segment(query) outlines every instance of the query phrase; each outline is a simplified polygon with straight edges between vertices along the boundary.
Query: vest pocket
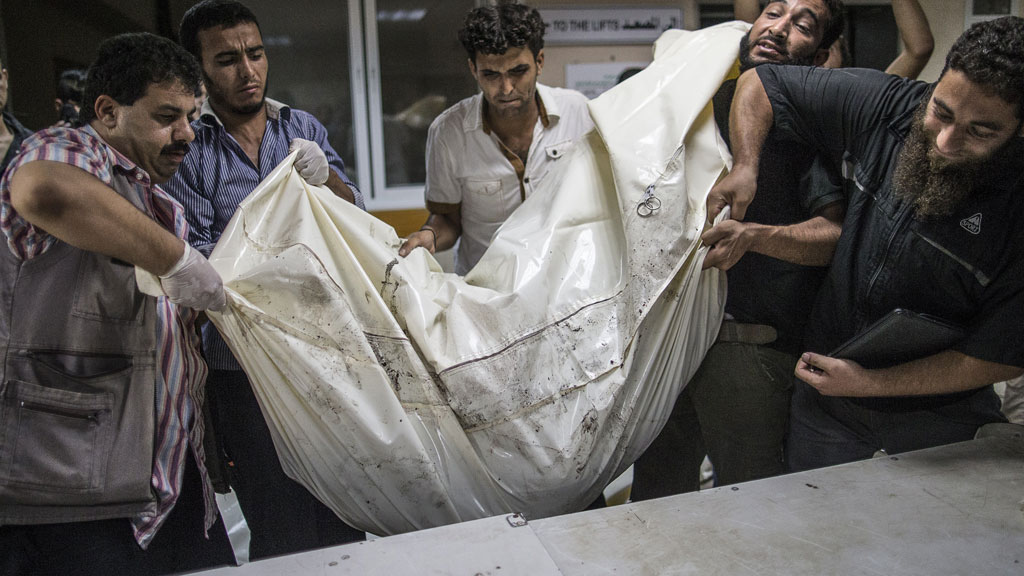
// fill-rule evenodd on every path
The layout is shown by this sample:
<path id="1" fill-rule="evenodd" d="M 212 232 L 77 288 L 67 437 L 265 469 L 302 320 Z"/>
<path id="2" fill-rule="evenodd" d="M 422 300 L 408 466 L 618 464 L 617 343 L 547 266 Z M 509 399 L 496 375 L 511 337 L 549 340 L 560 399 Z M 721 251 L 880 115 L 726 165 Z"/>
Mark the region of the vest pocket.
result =
<path id="1" fill-rule="evenodd" d="M 89 492 L 102 490 L 113 439 L 112 415 L 114 399 L 110 392 L 81 392 L 51 388 L 18 380 L 9 380 L 5 384 L 2 396 L 2 413 L 3 435 L 0 447 L 0 483 L 10 487 L 21 486 L 43 491 L 76 492 Z"/>
<path id="2" fill-rule="evenodd" d="M 106 264 L 93 266 L 83 265 L 79 268 L 73 299 L 72 315 L 92 320 L 133 324 L 142 324 L 145 319 L 145 306 L 146 296 L 139 291 L 136 286 L 134 266 L 110 258 Z M 99 260 L 105 257 L 94 256 Z"/>

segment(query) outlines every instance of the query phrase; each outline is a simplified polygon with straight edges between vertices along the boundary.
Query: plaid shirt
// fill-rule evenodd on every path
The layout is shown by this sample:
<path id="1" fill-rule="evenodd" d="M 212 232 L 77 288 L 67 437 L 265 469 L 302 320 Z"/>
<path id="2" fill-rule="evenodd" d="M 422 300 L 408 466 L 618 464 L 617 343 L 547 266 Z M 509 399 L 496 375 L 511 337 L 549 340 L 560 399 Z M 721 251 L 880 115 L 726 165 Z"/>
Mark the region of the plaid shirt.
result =
<path id="1" fill-rule="evenodd" d="M 136 539 L 144 549 L 168 516 L 180 493 L 188 447 L 191 447 L 204 482 L 205 528 L 209 529 L 217 515 L 213 491 L 205 469 L 202 443 L 203 421 L 200 415 L 207 369 L 199 350 L 199 342 L 193 327 L 197 313 L 191 309 L 177 306 L 162 297 L 157 299 L 157 352 L 159 367 L 155 391 L 155 409 L 156 421 L 152 483 L 158 502 L 157 511 L 154 515 L 141 514 L 131 519 Z M 26 261 L 45 252 L 59 240 L 19 217 L 10 204 L 10 179 L 19 167 L 29 162 L 43 160 L 66 163 L 81 169 L 110 186 L 116 177 L 129 179 L 137 199 L 152 218 L 181 238 L 186 239 L 188 228 L 182 207 L 158 187 L 152 184 L 147 173 L 105 142 L 89 125 L 81 128 L 51 128 L 35 134 L 24 142 L 21 153 L 14 160 L 0 183 L 0 225 L 12 253 Z"/>

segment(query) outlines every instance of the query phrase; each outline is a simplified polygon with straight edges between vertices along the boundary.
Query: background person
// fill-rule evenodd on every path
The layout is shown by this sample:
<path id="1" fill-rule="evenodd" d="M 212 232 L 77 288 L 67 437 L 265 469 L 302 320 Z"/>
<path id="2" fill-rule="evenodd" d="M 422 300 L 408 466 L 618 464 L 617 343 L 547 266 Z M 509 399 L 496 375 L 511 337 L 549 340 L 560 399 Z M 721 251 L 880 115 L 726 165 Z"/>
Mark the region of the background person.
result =
<path id="1" fill-rule="evenodd" d="M 55 100 L 55 109 L 59 117 L 58 122 L 54 125 L 69 127 L 74 126 L 78 121 L 81 104 L 83 99 L 86 76 L 86 71 L 75 69 L 70 69 L 62 72 L 56 88 L 57 96 Z"/>
<path id="2" fill-rule="evenodd" d="M 8 71 L 0 61 L 0 111 L 2 111 L 2 121 L 0 121 L 0 177 L 19 150 L 23 141 L 30 136 L 32 132 L 26 128 L 7 110 L 9 83 Z"/>

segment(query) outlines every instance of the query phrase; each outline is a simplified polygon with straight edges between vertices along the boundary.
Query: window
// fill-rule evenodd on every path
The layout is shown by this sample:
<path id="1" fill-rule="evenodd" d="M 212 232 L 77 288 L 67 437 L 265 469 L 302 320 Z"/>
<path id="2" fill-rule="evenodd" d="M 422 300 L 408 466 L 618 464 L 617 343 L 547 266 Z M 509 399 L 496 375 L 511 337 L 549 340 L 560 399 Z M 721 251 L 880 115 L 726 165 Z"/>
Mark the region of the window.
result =
<path id="1" fill-rule="evenodd" d="M 456 35 L 466 13 L 477 4 L 472 0 L 370 0 L 330 3 L 314 0 L 296 0 L 287 4 L 268 0 L 249 0 L 248 4 L 259 17 L 270 64 L 267 96 L 311 113 L 327 127 L 331 144 L 343 158 L 350 175 L 362 189 L 370 210 L 422 208 L 425 173 L 425 146 L 427 130 L 434 117 L 458 101 L 475 93 L 477 88 L 467 69 L 466 55 Z"/>
<path id="2" fill-rule="evenodd" d="M 457 32 L 467 12 L 476 5 L 472 0 L 365 0 L 366 12 L 374 16 L 365 23 L 367 49 L 368 89 L 373 185 L 373 204 L 375 208 L 417 208 L 423 206 L 423 185 L 425 181 L 425 147 L 428 127 L 433 119 L 445 109 L 478 90 L 468 70 L 465 52 L 457 38 Z"/>
<path id="3" fill-rule="evenodd" d="M 1008 15 L 1016 15 L 1020 13 L 1019 0 L 967 0 L 965 4 L 965 29 L 978 22 L 989 20 Z"/>
<path id="4" fill-rule="evenodd" d="M 269 64 L 267 96 L 311 113 L 327 128 L 330 143 L 345 161 L 347 172 L 361 187 L 364 177 L 357 162 L 357 141 L 354 126 L 354 113 L 349 40 L 350 16 L 347 2 L 329 3 L 312 0 L 296 0 L 286 3 L 264 0 L 249 0 L 247 4 L 259 18 Z"/>

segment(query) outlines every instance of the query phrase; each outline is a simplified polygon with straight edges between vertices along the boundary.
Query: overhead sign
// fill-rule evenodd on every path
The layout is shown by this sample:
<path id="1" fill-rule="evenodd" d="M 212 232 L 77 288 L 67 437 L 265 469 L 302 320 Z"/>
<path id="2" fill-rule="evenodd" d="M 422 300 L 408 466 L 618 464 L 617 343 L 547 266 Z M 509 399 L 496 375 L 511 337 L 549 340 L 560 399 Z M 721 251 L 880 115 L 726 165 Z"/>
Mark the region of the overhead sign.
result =
<path id="1" fill-rule="evenodd" d="M 653 43 L 666 29 L 682 27 L 682 8 L 637 8 L 584 8 L 562 9 L 538 9 L 546 25 L 545 40 L 546 45 Z"/>

